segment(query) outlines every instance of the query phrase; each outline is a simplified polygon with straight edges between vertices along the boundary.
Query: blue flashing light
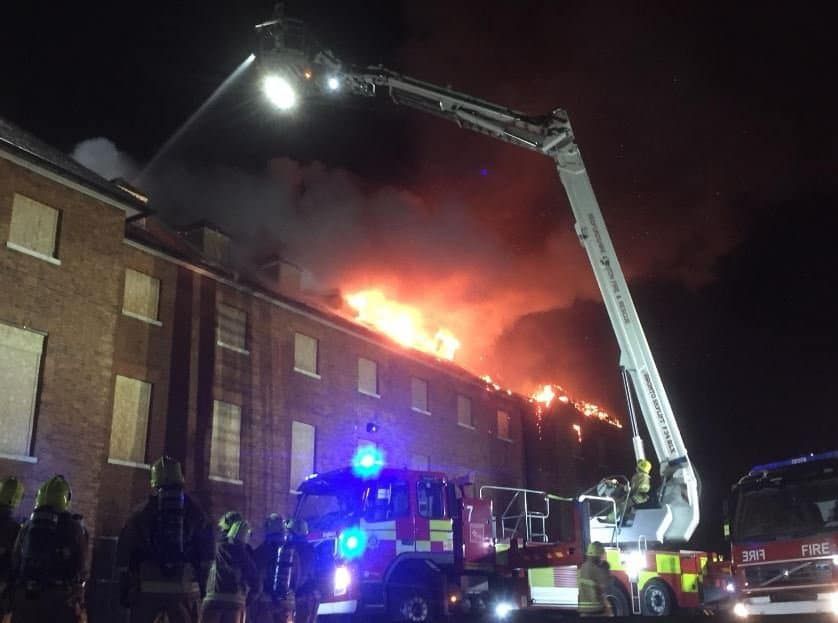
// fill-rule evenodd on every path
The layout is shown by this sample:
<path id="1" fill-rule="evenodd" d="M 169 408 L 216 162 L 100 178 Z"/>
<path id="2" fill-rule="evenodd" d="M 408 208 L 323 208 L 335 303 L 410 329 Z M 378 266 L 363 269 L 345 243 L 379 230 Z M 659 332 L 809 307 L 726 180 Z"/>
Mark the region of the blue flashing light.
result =
<path id="1" fill-rule="evenodd" d="M 483 177 L 487 177 L 489 174 L 489 170 L 486 168 L 481 168 L 480 171 L 480 175 Z"/>
<path id="2" fill-rule="evenodd" d="M 358 448 L 352 460 L 352 469 L 354 475 L 363 479 L 368 479 L 377 477 L 383 468 L 385 463 L 384 452 L 373 445 L 365 445 Z"/>
<path id="3" fill-rule="evenodd" d="M 752 467 L 748 475 L 754 475 L 763 472 L 772 471 L 795 465 L 833 459 L 838 459 L 838 451 L 833 451 L 815 455 L 811 454 L 790 459 Z"/>
<path id="4" fill-rule="evenodd" d="M 352 527 L 346 529 L 339 534 L 337 547 L 339 556 L 344 559 L 351 560 L 362 556 L 367 546 L 367 535 L 360 527 Z"/>

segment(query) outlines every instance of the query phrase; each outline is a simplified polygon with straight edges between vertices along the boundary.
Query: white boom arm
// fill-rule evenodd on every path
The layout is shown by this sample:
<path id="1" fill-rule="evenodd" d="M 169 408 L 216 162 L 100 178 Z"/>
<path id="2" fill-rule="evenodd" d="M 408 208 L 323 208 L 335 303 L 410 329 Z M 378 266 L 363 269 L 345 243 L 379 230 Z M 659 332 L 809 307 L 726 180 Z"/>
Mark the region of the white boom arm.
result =
<path id="1" fill-rule="evenodd" d="M 281 18 L 256 27 L 264 35 L 261 62 L 264 69 L 281 75 L 306 95 L 332 95 L 347 91 L 357 95 L 375 96 L 378 89 L 384 89 L 394 102 L 448 119 L 461 127 L 546 155 L 554 160 L 576 221 L 575 228 L 591 264 L 621 351 L 621 365 L 629 375 L 659 462 L 662 481 L 661 502 L 666 512 L 649 513 L 647 522 L 635 520 L 636 525 L 646 525 L 641 536 L 651 540 L 674 542 L 688 540 L 697 526 L 700 514 L 697 478 L 643 330 L 566 113 L 558 108 L 546 116 L 532 116 L 445 88 L 404 76 L 380 67 L 357 69 L 344 66 L 329 52 L 316 50 L 313 55 L 305 49 L 300 22 Z M 642 440 L 635 428 L 633 442 L 636 458 L 644 456 Z M 647 510 L 636 509 L 638 518 Z"/>

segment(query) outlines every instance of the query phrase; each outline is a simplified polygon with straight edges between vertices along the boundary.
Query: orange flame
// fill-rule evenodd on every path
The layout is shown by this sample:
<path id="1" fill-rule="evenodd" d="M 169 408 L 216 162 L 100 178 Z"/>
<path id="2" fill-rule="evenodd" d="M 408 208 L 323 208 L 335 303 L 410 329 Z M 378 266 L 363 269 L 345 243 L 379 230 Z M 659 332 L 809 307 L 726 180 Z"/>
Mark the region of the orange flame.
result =
<path id="1" fill-rule="evenodd" d="M 559 385 L 554 385 L 548 384 L 541 387 L 531 395 L 530 400 L 537 403 L 544 408 L 548 408 L 552 402 L 556 397 L 561 403 L 570 404 L 580 413 L 586 417 L 598 419 L 618 428 L 623 428 L 619 420 L 612 416 L 595 404 L 579 399 L 571 398 L 567 392 Z"/>
<path id="2" fill-rule="evenodd" d="M 440 328 L 435 330 L 428 327 L 422 313 L 416 308 L 389 299 L 378 289 L 367 289 L 346 296 L 345 300 L 356 312 L 356 320 L 385 334 L 401 345 L 429 353 L 443 359 L 452 360 L 461 343 L 448 329 Z"/>

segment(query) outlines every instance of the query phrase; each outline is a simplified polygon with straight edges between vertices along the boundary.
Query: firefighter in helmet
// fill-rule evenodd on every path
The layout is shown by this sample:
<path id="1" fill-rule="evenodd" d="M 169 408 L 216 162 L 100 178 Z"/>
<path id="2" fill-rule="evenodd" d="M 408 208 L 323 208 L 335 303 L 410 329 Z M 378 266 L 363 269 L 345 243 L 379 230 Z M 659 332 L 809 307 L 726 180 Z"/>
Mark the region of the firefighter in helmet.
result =
<path id="1" fill-rule="evenodd" d="M 69 511 L 72 495 L 70 485 L 63 476 L 57 475 L 44 482 L 37 491 L 34 510 L 29 519 L 21 528 L 16 541 L 12 561 L 14 581 L 13 623 L 21 623 L 49 621 L 56 623 L 78 623 L 85 619 L 83 597 L 88 537 L 79 515 L 74 515 Z"/>
<path id="2" fill-rule="evenodd" d="M 296 600 L 296 609 L 295 622 L 300 623 L 313 623 L 316 619 L 321 596 L 318 587 L 316 569 L 316 553 L 312 545 L 308 540 L 308 523 L 302 519 L 296 518 L 288 521 L 289 540 L 299 555 L 299 570 L 293 582 Z"/>
<path id="3" fill-rule="evenodd" d="M 274 512 L 264 520 L 264 541 L 256 548 L 254 556 L 261 583 L 261 593 L 251 606 L 250 616 L 255 623 L 293 623 L 295 611 L 295 596 L 292 585 L 293 579 L 298 573 L 299 562 L 296 550 L 290 543 L 287 526 L 282 517 Z"/>
<path id="4" fill-rule="evenodd" d="M 635 474 L 632 477 L 630 483 L 630 500 L 631 506 L 638 506 L 644 504 L 649 500 L 651 489 L 651 476 L 652 464 L 648 459 L 642 458 L 637 461 Z"/>
<path id="5" fill-rule="evenodd" d="M 214 558 L 213 530 L 204 513 L 184 490 L 184 479 L 180 463 L 164 455 L 151 466 L 150 483 L 152 491 L 147 501 L 129 517 L 120 535 L 117 548 L 117 565 L 121 573 L 120 584 L 120 603 L 130 610 L 130 623 L 151 623 L 167 617 L 170 623 L 198 623 L 200 602 L 205 592 L 207 575 Z"/>
<path id="6" fill-rule="evenodd" d="M 235 522 L 244 520 L 242 514 L 238 511 L 232 510 L 224 513 L 216 524 L 219 531 L 218 538 L 223 541 L 227 538 L 228 533 Z"/>
<path id="7" fill-rule="evenodd" d="M 217 543 L 215 559 L 210 570 L 206 596 L 203 603 L 201 618 L 202 623 L 244 623 L 247 605 L 259 591 L 259 577 L 248 544 L 251 530 L 247 522 L 240 518 L 232 522 L 223 538 Z"/>
<path id="8" fill-rule="evenodd" d="M 606 596 L 610 579 L 610 572 L 608 564 L 605 559 L 606 552 L 604 546 L 599 542 L 593 542 L 588 545 L 584 562 L 577 572 L 578 598 L 578 606 L 580 617 L 609 617 L 613 616 L 611 606 Z"/>
<path id="9" fill-rule="evenodd" d="M 8 477 L 0 482 L 0 621 L 7 623 L 7 616 L 10 612 L 11 602 L 12 553 L 16 539 L 20 529 L 20 525 L 13 515 L 23 496 L 24 486 L 14 477 Z"/>

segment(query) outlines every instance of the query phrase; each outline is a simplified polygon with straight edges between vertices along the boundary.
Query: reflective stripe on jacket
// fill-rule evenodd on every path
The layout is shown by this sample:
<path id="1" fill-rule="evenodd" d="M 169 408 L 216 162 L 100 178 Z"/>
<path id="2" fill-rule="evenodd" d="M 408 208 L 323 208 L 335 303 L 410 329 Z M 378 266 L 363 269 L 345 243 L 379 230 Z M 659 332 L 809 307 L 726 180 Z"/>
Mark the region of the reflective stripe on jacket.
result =
<path id="1" fill-rule="evenodd" d="M 605 595 L 609 579 L 609 573 L 606 567 L 596 563 L 591 559 L 587 559 L 578 570 L 577 578 L 578 594 L 578 607 L 580 613 L 595 613 L 604 611 L 606 607 Z"/>

